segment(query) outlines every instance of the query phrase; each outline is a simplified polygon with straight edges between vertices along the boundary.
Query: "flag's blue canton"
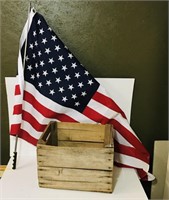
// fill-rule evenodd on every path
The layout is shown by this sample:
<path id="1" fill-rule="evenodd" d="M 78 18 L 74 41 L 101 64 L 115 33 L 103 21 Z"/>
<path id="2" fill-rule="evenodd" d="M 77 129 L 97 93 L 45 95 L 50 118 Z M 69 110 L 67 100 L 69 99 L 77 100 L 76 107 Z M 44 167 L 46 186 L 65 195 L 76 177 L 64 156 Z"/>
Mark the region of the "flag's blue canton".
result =
<path id="1" fill-rule="evenodd" d="M 88 103 L 99 86 L 99 84 L 91 75 L 80 63 L 74 56 L 57 36 L 54 32 L 47 24 L 43 17 L 40 14 L 36 13 L 33 19 L 33 21 L 28 34 L 27 47 L 25 62 L 25 68 L 24 72 L 25 80 L 30 83 L 33 84 L 40 93 L 54 101 L 64 106 L 72 108 L 82 112 Z M 24 44 L 21 51 L 23 59 L 24 55 Z"/>

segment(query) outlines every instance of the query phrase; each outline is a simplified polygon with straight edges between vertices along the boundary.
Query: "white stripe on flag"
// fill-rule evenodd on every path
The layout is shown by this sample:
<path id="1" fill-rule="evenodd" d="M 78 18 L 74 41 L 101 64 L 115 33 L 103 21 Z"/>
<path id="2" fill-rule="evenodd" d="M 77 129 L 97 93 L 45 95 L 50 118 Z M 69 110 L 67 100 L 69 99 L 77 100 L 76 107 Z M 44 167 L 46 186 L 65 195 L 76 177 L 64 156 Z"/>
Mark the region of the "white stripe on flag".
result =
<path id="1" fill-rule="evenodd" d="M 22 129 L 28 132 L 29 134 L 30 135 L 35 138 L 38 139 L 39 139 L 42 133 L 42 132 L 37 131 L 26 121 L 22 120 L 21 129 Z M 29 133 L 28 131 L 29 129 Z"/>
<path id="2" fill-rule="evenodd" d="M 117 142 L 118 140 L 118 143 L 126 146 L 132 147 L 134 146 L 130 144 L 118 131 L 115 131 L 114 138 Z"/>
<path id="3" fill-rule="evenodd" d="M 91 108 L 99 113 L 109 119 L 115 118 L 115 117 L 118 113 L 110 109 L 104 105 L 92 99 L 91 99 L 87 106 Z"/>
<path id="4" fill-rule="evenodd" d="M 19 115 L 15 114 L 17 115 L 12 115 L 11 120 L 11 124 L 16 124 L 21 123 L 22 117 L 22 115 L 20 113 Z"/>
<path id="5" fill-rule="evenodd" d="M 21 104 L 22 106 L 22 100 L 21 95 L 16 95 L 14 96 L 15 102 L 14 106 L 15 105 L 17 105 Z"/>
<path id="6" fill-rule="evenodd" d="M 131 166 L 131 167 L 135 166 L 136 168 L 143 169 L 146 173 L 149 169 L 149 165 L 145 162 L 141 160 L 134 157 L 133 157 L 119 153 L 115 152 L 114 155 L 115 161 L 119 163 L 121 163 L 125 165 Z"/>

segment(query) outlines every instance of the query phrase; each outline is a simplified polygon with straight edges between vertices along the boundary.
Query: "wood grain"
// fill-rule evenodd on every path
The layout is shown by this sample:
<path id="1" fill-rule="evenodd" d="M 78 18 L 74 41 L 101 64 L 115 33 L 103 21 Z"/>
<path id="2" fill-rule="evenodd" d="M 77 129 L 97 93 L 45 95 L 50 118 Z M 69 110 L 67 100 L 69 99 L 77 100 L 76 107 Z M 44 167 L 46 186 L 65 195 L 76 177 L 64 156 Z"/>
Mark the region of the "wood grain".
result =
<path id="1" fill-rule="evenodd" d="M 112 192 L 113 184 L 113 171 L 114 151 L 112 133 L 113 128 L 109 125 L 91 124 L 73 123 L 51 122 L 47 127 L 45 131 L 39 140 L 37 147 L 38 178 L 40 187 L 63 189 L 80 190 L 87 191 L 108 192 L 108 193 Z"/>

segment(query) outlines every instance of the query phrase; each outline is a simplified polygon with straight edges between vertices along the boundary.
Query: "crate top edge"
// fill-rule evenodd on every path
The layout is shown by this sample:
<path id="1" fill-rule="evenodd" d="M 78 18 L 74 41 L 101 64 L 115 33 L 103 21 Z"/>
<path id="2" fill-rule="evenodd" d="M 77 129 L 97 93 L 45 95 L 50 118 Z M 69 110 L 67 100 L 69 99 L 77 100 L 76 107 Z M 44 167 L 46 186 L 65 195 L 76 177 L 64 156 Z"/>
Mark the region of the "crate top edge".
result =
<path id="1" fill-rule="evenodd" d="M 106 127 L 113 127 L 113 125 L 109 124 L 92 123 L 72 122 L 62 122 L 52 121 L 49 123 L 55 123 L 57 127 L 58 128 L 62 128 L 77 129 L 81 130 L 82 129 L 91 130 L 92 132 L 93 128 L 94 128 L 102 130 L 105 130 Z"/>
<path id="2" fill-rule="evenodd" d="M 92 149 L 90 150 L 94 149 L 92 150 L 96 149 L 98 150 L 103 149 L 108 149 L 106 150 L 110 149 L 114 149 L 114 144 L 111 145 L 113 146 L 109 146 L 97 147 L 74 147 L 70 146 L 72 147 L 68 146 L 56 146 L 50 145 L 43 143 L 45 144 L 41 143 L 37 143 L 37 149 L 44 149 L 42 148 L 48 149 L 46 148 L 53 150 L 54 149 L 58 149 L 56 148 L 61 149 L 66 149 L 64 148 L 69 149 L 76 149 L 76 150 L 84 148 L 82 149 Z"/>

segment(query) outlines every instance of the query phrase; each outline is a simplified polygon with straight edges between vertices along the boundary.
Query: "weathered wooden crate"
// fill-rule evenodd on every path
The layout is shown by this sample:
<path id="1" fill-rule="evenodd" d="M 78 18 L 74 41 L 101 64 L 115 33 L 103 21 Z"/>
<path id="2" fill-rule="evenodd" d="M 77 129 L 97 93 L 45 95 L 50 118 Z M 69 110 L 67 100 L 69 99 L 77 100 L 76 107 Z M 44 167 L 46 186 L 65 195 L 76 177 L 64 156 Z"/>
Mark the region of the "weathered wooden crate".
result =
<path id="1" fill-rule="evenodd" d="M 89 124 L 75 123 L 51 122 L 47 127 L 45 131 L 39 140 L 37 146 L 38 175 L 39 183 L 40 187 L 62 189 L 64 189 L 104 192 L 111 193 L 113 185 L 113 163 L 114 151 L 112 135 L 113 129 L 111 125 Z"/>

